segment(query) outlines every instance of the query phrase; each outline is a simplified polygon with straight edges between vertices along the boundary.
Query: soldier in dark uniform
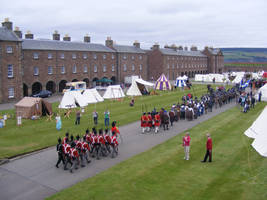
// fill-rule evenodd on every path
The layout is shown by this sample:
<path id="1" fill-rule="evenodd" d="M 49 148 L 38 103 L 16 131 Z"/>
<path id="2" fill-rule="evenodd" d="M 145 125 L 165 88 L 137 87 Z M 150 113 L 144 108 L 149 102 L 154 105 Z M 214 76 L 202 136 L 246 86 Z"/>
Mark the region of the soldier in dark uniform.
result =
<path id="1" fill-rule="evenodd" d="M 62 161 L 65 166 L 64 154 L 63 156 L 64 152 L 63 151 L 63 147 L 62 142 L 60 137 L 58 140 L 58 143 L 56 148 L 58 153 L 58 160 L 56 164 L 57 169 L 58 167 L 58 166 L 61 162 Z"/>

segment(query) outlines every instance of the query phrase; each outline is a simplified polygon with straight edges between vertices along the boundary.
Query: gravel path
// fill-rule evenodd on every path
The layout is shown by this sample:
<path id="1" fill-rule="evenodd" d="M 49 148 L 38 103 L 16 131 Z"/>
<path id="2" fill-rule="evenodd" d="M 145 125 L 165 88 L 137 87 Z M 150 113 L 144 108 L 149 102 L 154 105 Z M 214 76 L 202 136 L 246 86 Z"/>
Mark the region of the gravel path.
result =
<path id="1" fill-rule="evenodd" d="M 76 169 L 72 175 L 69 171 L 64 171 L 62 168 L 58 169 L 55 166 L 57 159 L 57 154 L 54 147 L 20 158 L 15 159 L 6 164 L 0 166 L 0 199 L 24 200 L 25 199 L 29 200 L 31 199 L 38 200 L 49 196 L 80 181 L 93 176 L 102 171 L 107 169 L 120 162 L 149 149 L 158 144 L 162 143 L 172 137 L 179 134 L 188 129 L 200 123 L 209 119 L 226 110 L 235 106 L 235 102 L 224 106 L 222 108 L 214 109 L 212 113 L 209 113 L 193 121 L 180 121 L 176 123 L 167 131 L 160 130 L 159 134 L 141 134 L 140 122 L 135 122 L 119 128 L 123 136 L 123 142 L 119 147 L 119 155 L 113 159 L 109 157 L 98 160 L 93 160 L 87 167 Z"/>

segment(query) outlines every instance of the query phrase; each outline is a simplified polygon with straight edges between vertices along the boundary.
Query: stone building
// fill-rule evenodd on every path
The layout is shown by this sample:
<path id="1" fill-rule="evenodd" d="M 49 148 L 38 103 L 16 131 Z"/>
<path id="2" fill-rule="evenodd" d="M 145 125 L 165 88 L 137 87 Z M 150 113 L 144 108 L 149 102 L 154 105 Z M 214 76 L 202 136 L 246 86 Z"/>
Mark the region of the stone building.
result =
<path id="1" fill-rule="evenodd" d="M 148 58 L 146 53 L 145 50 L 141 49 L 140 47 L 140 43 L 136 41 L 134 42 L 132 46 L 114 44 L 113 40 L 109 37 L 108 37 L 106 41 L 106 46 L 116 51 L 117 66 L 118 76 L 118 81 L 120 82 L 124 82 L 124 78 L 128 76 L 137 75 L 141 77 L 146 80 L 147 80 L 147 71 L 148 67 L 147 66 L 148 62 Z"/>
<path id="2" fill-rule="evenodd" d="M 146 80 L 155 80 L 164 72 L 170 80 L 174 80 L 178 76 L 186 75 L 192 77 L 197 73 L 218 73 L 222 72 L 223 62 L 223 56 L 220 50 L 206 47 L 204 51 L 200 51 L 194 46 L 189 51 L 186 47 L 166 46 L 160 49 L 159 45 L 154 45 L 151 50 L 145 50 L 140 48 L 140 43 L 136 41 L 131 45 L 121 45 L 115 44 L 109 36 L 105 42 L 106 45 L 91 43 L 91 38 L 87 35 L 84 36 L 83 42 L 72 42 L 70 35 L 65 35 L 62 41 L 60 34 L 56 30 L 52 35 L 52 39 L 35 39 L 34 34 L 28 31 L 25 35 L 25 39 L 22 39 L 23 35 L 21 31 L 17 27 L 13 32 L 13 24 L 7 18 L 0 29 L 0 102 L 7 102 L 19 99 L 46 89 L 52 91 L 53 93 L 62 92 L 67 82 L 74 81 L 85 81 L 88 87 L 93 87 L 98 84 L 98 79 L 107 78 L 112 80 L 114 84 L 124 83 L 126 77 L 137 75 Z"/>
<path id="3" fill-rule="evenodd" d="M 203 74 L 208 72 L 207 67 L 208 60 L 208 56 L 204 54 L 195 47 L 191 47 L 190 51 L 186 46 L 185 48 L 181 47 L 176 47 L 175 45 L 169 46 L 166 45 L 164 48 L 160 48 L 159 44 L 155 44 L 148 53 L 148 76 L 150 80 L 154 80 L 160 76 L 163 72 L 167 77 L 167 78 L 171 80 L 175 80 L 179 76 L 187 75 L 189 77 L 194 77 L 195 74 Z"/>
<path id="4" fill-rule="evenodd" d="M 12 23 L 7 19 L 2 23 L 2 27 L 0 27 L 0 102 L 6 102 L 22 98 L 22 74 L 21 49 L 22 41 L 16 35 L 12 30 Z"/>

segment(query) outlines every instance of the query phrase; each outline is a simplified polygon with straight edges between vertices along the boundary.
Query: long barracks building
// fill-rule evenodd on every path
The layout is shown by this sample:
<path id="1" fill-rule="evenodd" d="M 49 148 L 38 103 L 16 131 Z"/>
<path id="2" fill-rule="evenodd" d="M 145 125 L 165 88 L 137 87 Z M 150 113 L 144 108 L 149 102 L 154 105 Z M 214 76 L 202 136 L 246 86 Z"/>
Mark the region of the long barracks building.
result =
<path id="1" fill-rule="evenodd" d="M 84 35 L 84 42 L 72 42 L 70 36 L 65 35 L 61 41 L 60 35 L 56 30 L 52 36 L 53 40 L 34 39 L 34 35 L 28 31 L 25 35 L 25 39 L 22 39 L 22 33 L 17 27 L 13 32 L 13 24 L 7 18 L 0 28 L 0 103 L 5 102 L 16 101 L 25 96 L 27 96 L 45 89 L 52 91 L 54 93 L 60 92 L 64 89 L 66 82 L 75 81 L 85 81 L 88 87 L 94 87 L 99 79 L 106 77 L 112 80 L 114 84 L 123 83 L 126 76 L 137 75 L 146 80 L 154 80 L 159 77 L 161 73 L 166 74 L 169 79 L 173 80 L 180 75 L 187 75 L 192 78 L 196 73 L 221 73 L 224 67 L 223 56 L 221 50 L 206 47 L 203 51 L 199 51 L 196 47 L 191 47 L 190 51 L 186 47 L 166 46 L 162 49 L 156 44 L 149 50 L 141 49 L 140 43 L 136 41 L 130 46 L 115 44 L 109 36 L 105 42 L 106 45 L 91 43 L 89 35 Z"/>

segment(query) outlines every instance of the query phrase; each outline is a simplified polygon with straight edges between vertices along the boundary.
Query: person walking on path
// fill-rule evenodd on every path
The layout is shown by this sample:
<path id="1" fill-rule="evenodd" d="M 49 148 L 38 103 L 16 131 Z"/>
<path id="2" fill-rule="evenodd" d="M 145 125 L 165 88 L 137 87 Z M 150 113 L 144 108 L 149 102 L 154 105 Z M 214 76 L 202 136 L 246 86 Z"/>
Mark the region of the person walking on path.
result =
<path id="1" fill-rule="evenodd" d="M 79 125 L 80 123 L 80 119 L 81 115 L 80 110 L 77 110 L 76 114 L 76 118 L 75 125 Z"/>
<path id="2" fill-rule="evenodd" d="M 189 160 L 189 157 L 190 143 L 191 140 L 190 135 L 188 131 L 185 136 L 183 138 L 183 144 L 185 156 L 184 158 L 185 160 Z"/>
<path id="3" fill-rule="evenodd" d="M 207 136 L 206 149 L 206 153 L 203 161 L 200 162 L 206 162 L 206 161 L 209 156 L 209 162 L 212 162 L 212 140 L 210 135 L 209 133 L 205 136 Z"/>
<path id="4" fill-rule="evenodd" d="M 104 121 L 105 127 L 108 127 L 109 126 L 110 114 L 109 110 L 106 110 L 104 113 Z"/>
<path id="5" fill-rule="evenodd" d="M 98 123 L 98 114 L 95 109 L 93 113 L 92 112 L 93 116 L 94 124 L 97 125 Z"/>
<path id="6" fill-rule="evenodd" d="M 59 114 L 57 114 L 56 119 L 56 128 L 57 130 L 61 130 L 62 125 L 61 118 Z"/>

